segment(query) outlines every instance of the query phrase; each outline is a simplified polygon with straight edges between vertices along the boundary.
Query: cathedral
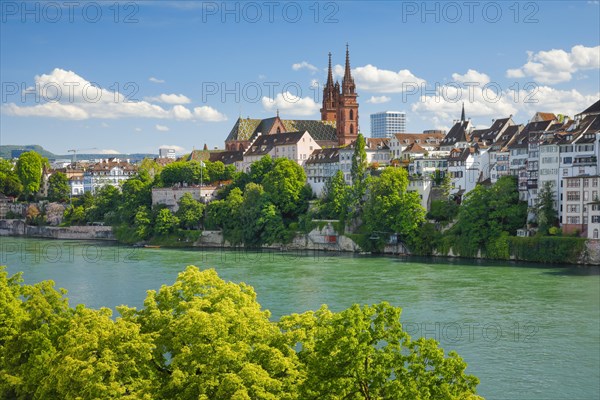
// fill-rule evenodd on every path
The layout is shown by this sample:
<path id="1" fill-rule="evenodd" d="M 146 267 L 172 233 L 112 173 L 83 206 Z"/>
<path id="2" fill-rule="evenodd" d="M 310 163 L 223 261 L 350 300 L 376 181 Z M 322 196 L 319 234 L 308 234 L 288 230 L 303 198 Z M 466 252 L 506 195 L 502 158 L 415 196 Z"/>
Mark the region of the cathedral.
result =
<path id="1" fill-rule="evenodd" d="M 358 115 L 358 107 L 356 87 L 351 74 L 349 49 L 347 44 L 346 49 L 345 70 L 341 86 L 337 80 L 334 84 L 331 60 L 331 53 L 329 53 L 328 76 L 323 91 L 323 96 L 320 120 L 292 120 L 280 119 L 278 112 L 275 117 L 263 119 L 238 118 L 225 142 L 225 149 L 229 151 L 246 151 L 250 145 L 258 136 L 290 132 L 307 131 L 322 148 L 329 147 L 346 146 L 355 141 L 359 132 Z"/>

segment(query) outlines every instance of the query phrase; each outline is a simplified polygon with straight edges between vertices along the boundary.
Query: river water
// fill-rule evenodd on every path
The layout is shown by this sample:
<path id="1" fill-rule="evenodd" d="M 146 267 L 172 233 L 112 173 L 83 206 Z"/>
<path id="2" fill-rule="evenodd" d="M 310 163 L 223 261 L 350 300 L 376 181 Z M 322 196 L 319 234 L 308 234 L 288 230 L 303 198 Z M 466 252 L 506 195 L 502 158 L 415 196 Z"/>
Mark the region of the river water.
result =
<path id="1" fill-rule="evenodd" d="M 479 393 L 488 399 L 527 400 L 600 399 L 600 276 L 596 267 L 558 267 L 500 262 L 474 262 L 463 260 L 425 259 L 359 256 L 309 252 L 305 253 L 249 252 L 214 249 L 177 250 L 171 249 L 138 249 L 92 242 L 60 241 L 2 237 L 0 245 L 0 265 L 6 265 L 9 274 L 23 270 L 26 284 L 50 279 L 66 290 L 72 306 L 81 303 L 93 308 L 125 305 L 141 307 L 147 290 L 173 283 L 178 273 L 188 265 L 215 269 L 223 279 L 251 284 L 255 289 L 261 306 L 271 311 L 274 321 L 282 315 L 316 309 L 323 303 L 338 312 L 356 303 L 371 304 L 384 301 L 403 308 L 402 319 L 405 328 L 413 337 L 424 336 L 438 340 L 446 351 L 455 350 L 468 362 L 467 372 L 480 377 Z"/>

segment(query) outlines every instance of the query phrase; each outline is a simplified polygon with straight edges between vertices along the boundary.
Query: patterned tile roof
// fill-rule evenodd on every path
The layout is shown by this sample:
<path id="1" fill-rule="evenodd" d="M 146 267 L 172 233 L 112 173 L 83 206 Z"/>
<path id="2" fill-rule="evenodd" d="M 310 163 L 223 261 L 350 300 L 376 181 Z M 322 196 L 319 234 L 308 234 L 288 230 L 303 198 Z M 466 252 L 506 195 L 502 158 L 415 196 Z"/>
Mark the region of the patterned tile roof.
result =
<path id="1" fill-rule="evenodd" d="M 298 131 L 308 131 L 315 141 L 337 141 L 336 125 L 336 121 L 306 120 L 282 120 L 283 123 L 287 131 L 291 132 Z"/>
<path id="2" fill-rule="evenodd" d="M 337 142 L 336 125 L 336 121 L 306 120 L 281 120 L 287 132 L 308 131 L 315 141 L 333 141 Z M 265 135 L 271 133 L 273 126 L 276 121 L 277 117 L 262 119 L 238 118 L 227 138 L 226 141 L 247 140 L 251 140 L 256 136 L 258 132 Z"/>

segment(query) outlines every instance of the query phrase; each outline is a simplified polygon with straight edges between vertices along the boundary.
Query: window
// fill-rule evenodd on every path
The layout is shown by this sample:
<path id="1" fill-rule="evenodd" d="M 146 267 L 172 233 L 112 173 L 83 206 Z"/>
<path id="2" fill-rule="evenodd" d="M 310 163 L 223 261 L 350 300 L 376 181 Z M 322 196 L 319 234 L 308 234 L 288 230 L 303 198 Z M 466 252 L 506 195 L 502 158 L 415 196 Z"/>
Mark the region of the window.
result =
<path id="1" fill-rule="evenodd" d="M 598 239 L 598 235 L 599 233 L 598 229 L 594 229 L 593 234 L 593 239 Z M 594 217 L 598 217 L 597 216 L 593 216 L 592 218 L 592 222 L 594 222 Z"/>
<path id="2" fill-rule="evenodd" d="M 568 191 L 567 194 L 567 201 L 580 201 L 580 193 L 576 191 Z"/>
<path id="3" fill-rule="evenodd" d="M 578 205 L 567 205 L 567 212 L 574 212 L 578 213 L 580 210 L 580 206 Z"/>
<path id="4" fill-rule="evenodd" d="M 354 119 L 354 115 L 353 110 L 350 110 L 350 120 L 353 120 Z"/>
<path id="5" fill-rule="evenodd" d="M 567 182 L 567 187 L 573 188 L 577 188 L 580 187 L 580 183 L 579 179 L 568 179 Z"/>

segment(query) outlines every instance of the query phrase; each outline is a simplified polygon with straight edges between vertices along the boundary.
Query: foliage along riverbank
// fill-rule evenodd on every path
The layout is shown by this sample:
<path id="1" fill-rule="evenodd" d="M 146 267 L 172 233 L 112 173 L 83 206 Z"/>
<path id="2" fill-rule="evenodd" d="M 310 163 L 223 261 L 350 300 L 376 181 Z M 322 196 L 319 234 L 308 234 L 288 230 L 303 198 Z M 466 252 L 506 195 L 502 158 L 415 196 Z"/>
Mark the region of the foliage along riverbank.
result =
<path id="1" fill-rule="evenodd" d="M 36 398 L 111 398 L 130 397 L 140 399 L 285 399 L 328 398 L 371 399 L 377 398 L 414 399 L 483 399 L 475 394 L 479 379 L 465 373 L 466 364 L 454 351 L 446 355 L 435 340 L 422 338 L 414 340 L 403 330 L 400 320 L 401 309 L 384 303 L 368 306 L 355 305 L 339 313 L 322 306 L 319 310 L 284 316 L 277 322 L 271 321 L 269 312 L 260 306 L 252 286 L 222 281 L 214 270 L 201 271 L 191 266 L 180 274 L 173 285 L 149 291 L 143 309 L 118 307 L 119 317 L 114 318 L 110 309 L 94 310 L 81 305 L 70 307 L 64 290 L 55 290 L 52 280 L 24 286 L 19 274 L 10 277 L 0 268 L 0 308 L 7 318 L 0 319 L 0 397 L 17 399 Z"/>
<path id="2" fill-rule="evenodd" d="M 174 247 L 190 246 L 197 242 L 203 230 L 222 231 L 223 244 L 253 248 L 289 245 L 297 235 L 308 234 L 327 220 L 334 220 L 333 226 L 338 235 L 348 237 L 358 244 L 360 251 L 376 253 L 398 252 L 390 247 L 391 239 L 402 244 L 409 254 L 529 261 L 548 263 L 600 263 L 599 247 L 581 238 L 561 236 L 557 221 L 550 190 L 540 189 L 540 203 L 528 210 L 526 203 L 520 201 L 515 177 L 503 176 L 493 185 L 479 185 L 465 195 L 460 206 L 448 195 L 451 191 L 449 177 L 433 180 L 440 199 L 432 201 L 429 213 L 424 210 L 417 193 L 408 189 L 410 179 L 406 170 L 400 167 L 377 168 L 367 165 L 364 138 L 360 134 L 355 144 L 350 174 L 353 183 L 348 185 L 341 170 L 326 182 L 324 193 L 317 199 L 307 184 L 304 169 L 292 160 L 266 156 L 252 164 L 247 172 L 239 172 L 219 162 L 178 161 L 163 167 L 148 159 L 141 164 L 137 174 L 123 183 L 121 187 L 105 186 L 93 195 L 88 192 L 72 201 L 64 211 L 63 226 L 73 226 L 103 223 L 112 226 L 116 239 L 125 244 L 145 243 Z M 175 212 L 160 204 L 152 205 L 152 188 L 207 182 L 225 182 L 214 201 L 204 205 L 188 194 L 182 197 Z M 517 230 L 528 225 L 528 213 L 533 215 L 538 228 L 538 235 L 532 238 L 516 237 Z M 45 225 L 44 209 L 27 208 L 26 222 L 33 225 Z M 18 166 L 26 166 L 26 156 Z M 21 175 L 14 173 L 14 181 Z"/>

